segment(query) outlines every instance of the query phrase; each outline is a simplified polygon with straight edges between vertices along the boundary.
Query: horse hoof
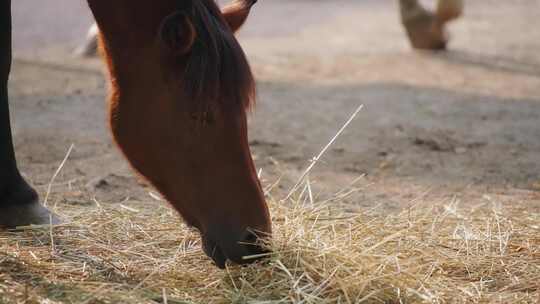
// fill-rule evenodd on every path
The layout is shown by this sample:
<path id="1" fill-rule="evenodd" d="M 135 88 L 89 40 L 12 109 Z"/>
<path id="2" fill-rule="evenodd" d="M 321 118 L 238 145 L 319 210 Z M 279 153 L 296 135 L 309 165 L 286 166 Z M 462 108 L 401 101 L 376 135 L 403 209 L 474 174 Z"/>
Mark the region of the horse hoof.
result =
<path id="1" fill-rule="evenodd" d="M 445 50 L 448 40 L 448 36 L 445 30 L 445 24 L 449 21 L 441 19 L 441 17 L 425 9 L 415 1 L 410 1 L 410 3 L 403 0 L 401 8 L 401 21 L 405 28 L 412 47 L 416 49 L 435 50 Z M 446 8 L 440 7 L 441 11 Z"/>
<path id="2" fill-rule="evenodd" d="M 434 20 L 431 20 L 427 22 L 418 22 L 420 23 L 409 22 L 404 24 L 411 44 L 413 48 L 417 49 L 432 50 L 445 50 L 448 42 L 448 37 L 444 29 L 443 25 Z"/>
<path id="3" fill-rule="evenodd" d="M 75 49 L 73 53 L 75 57 L 79 57 L 86 58 L 93 57 L 97 56 L 98 51 L 97 50 L 97 41 L 90 41 L 85 44 Z"/>
<path id="4" fill-rule="evenodd" d="M 98 44 L 99 28 L 95 22 L 89 29 L 87 34 L 86 41 L 76 49 L 75 48 L 74 55 L 77 57 L 93 57 L 97 56 L 98 52 Z"/>
<path id="5" fill-rule="evenodd" d="M 18 190 L 9 192 L 2 197 L 0 197 L 0 227 L 9 228 L 15 228 L 20 226 L 54 224 L 60 224 L 61 222 L 60 218 L 39 203 L 38 195 L 26 182 L 22 181 L 19 184 Z"/>
<path id="6" fill-rule="evenodd" d="M 12 205 L 0 208 L 0 226 L 7 228 L 14 228 L 22 226 L 54 224 L 61 224 L 61 219 L 53 213 L 36 201 L 31 203 L 26 203 L 18 205 Z"/>

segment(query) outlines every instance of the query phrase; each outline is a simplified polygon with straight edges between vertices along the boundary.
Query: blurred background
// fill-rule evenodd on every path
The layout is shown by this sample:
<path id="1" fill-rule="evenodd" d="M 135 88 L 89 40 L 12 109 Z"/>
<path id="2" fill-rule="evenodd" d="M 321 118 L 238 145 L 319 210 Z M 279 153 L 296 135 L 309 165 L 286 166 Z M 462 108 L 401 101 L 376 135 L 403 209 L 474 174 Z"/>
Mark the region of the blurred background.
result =
<path id="1" fill-rule="evenodd" d="M 482 199 L 486 193 L 498 195 L 502 202 L 524 202 L 538 207 L 540 184 L 540 0 L 465 0 L 465 15 L 448 26 L 451 39 L 446 52 L 420 52 L 412 50 L 400 22 L 397 0 L 259 0 L 238 37 L 249 57 L 258 81 L 258 104 L 250 119 L 250 139 L 257 166 L 262 169 L 263 183 L 268 185 L 282 178 L 275 195 L 286 191 L 318 152 L 336 132 L 359 104 L 366 107 L 328 153 L 312 174 L 313 185 L 322 196 L 339 190 L 361 176 L 366 176 L 356 184 L 362 191 L 349 199 L 355 203 L 369 205 L 379 203 L 391 208 L 403 206 L 422 193 L 443 200 L 458 196 L 471 203 Z M 70 0 L 13 0 L 14 44 L 14 63 L 11 81 L 11 103 L 16 145 L 21 168 L 36 187 L 42 192 L 71 144 L 76 147 L 55 188 L 62 199 L 83 202 L 94 196 L 106 201 L 148 200 L 148 188 L 133 175 L 111 141 L 105 118 L 106 84 L 100 59 L 77 58 L 72 51 L 83 42 L 92 18 L 86 2 Z"/>

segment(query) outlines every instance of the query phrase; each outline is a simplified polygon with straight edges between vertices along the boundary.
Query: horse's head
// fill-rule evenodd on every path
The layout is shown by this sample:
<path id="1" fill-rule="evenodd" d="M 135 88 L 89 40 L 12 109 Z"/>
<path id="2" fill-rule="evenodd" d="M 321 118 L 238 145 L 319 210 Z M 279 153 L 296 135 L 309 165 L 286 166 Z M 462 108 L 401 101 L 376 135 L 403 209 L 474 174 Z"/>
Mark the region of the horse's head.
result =
<path id="1" fill-rule="evenodd" d="M 243 22 L 241 9 L 246 15 L 254 0 L 250 0 L 225 14 L 221 12 L 213 0 L 166 0 L 154 1 L 132 0 L 88 0 L 101 31 L 103 48 L 110 69 L 112 89 L 110 108 L 110 123 L 116 141 L 134 168 L 150 181 L 180 213 L 186 221 L 201 232 L 205 252 L 222 268 L 227 258 L 237 263 L 244 263 L 243 256 L 261 253 L 261 247 L 250 245 L 256 239 L 254 233 L 268 235 L 271 231 L 269 214 L 248 146 L 246 113 L 254 98 L 255 85 L 247 60 L 233 33 Z"/>

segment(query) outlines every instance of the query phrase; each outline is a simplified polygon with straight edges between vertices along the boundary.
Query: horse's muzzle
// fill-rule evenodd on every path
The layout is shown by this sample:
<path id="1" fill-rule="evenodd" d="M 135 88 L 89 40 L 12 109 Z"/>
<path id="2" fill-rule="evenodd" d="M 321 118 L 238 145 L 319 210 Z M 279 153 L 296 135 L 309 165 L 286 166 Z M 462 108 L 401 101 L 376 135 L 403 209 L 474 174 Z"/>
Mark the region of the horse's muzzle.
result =
<path id="1" fill-rule="evenodd" d="M 241 237 L 237 238 L 237 241 L 231 242 L 216 242 L 207 237 L 202 236 L 203 250 L 215 263 L 217 267 L 224 269 L 227 261 L 228 260 L 236 264 L 247 264 L 252 263 L 263 258 L 261 257 L 256 257 L 270 251 L 257 243 L 257 237 L 254 233 L 246 231 Z"/>

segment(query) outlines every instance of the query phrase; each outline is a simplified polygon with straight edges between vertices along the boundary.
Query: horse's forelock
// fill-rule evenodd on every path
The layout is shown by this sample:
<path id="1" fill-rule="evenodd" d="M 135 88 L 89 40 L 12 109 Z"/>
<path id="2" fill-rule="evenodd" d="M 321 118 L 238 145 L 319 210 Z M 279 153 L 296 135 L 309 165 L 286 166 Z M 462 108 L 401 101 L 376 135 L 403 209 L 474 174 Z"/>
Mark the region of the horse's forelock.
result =
<path id="1" fill-rule="evenodd" d="M 197 33 L 197 37 L 192 50 L 187 60 L 184 79 L 184 88 L 189 96 L 201 102 L 202 110 L 206 110 L 213 102 L 217 102 L 224 110 L 247 109 L 254 103 L 255 93 L 255 82 L 247 59 L 241 47 L 223 17 L 218 7 L 213 0 L 192 0 L 192 21 Z"/>

